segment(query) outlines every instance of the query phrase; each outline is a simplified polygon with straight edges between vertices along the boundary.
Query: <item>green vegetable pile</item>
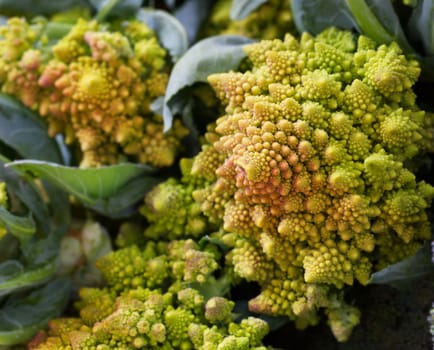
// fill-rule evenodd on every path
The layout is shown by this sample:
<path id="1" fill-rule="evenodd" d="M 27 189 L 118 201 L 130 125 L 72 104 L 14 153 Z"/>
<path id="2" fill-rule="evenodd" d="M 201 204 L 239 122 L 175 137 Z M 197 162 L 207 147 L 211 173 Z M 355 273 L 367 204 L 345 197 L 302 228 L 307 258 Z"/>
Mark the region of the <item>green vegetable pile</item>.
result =
<path id="1" fill-rule="evenodd" d="M 99 0 L 25 1 L 0 0 L 0 349 L 58 350 L 159 349 L 199 350 L 348 349 L 427 349 L 434 345 L 433 198 L 434 110 L 433 1 L 207 0 L 152 1 L 132 0 Z"/>

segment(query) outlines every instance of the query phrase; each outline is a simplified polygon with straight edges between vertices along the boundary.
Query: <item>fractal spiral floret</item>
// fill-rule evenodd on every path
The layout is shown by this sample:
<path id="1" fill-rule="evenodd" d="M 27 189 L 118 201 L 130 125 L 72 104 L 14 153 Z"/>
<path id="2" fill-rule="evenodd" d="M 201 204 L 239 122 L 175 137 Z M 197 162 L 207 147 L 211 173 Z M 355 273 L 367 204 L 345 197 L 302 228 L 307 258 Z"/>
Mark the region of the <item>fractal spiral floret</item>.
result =
<path id="1" fill-rule="evenodd" d="M 359 311 L 343 300 L 344 287 L 359 283 L 365 286 L 373 273 L 414 253 L 431 234 L 426 211 L 434 195 L 434 187 L 416 179 L 409 162 L 414 157 L 433 150 L 432 115 L 418 107 L 412 87 L 421 72 L 418 63 L 404 55 L 396 44 L 378 45 L 363 35 L 356 40 L 350 32 L 331 28 L 315 37 L 303 33 L 299 41 L 288 34 L 284 40 L 266 40 L 245 46 L 250 70 L 212 74 L 208 80 L 225 107 L 226 114 L 217 119 L 215 130 L 218 137 L 197 156 L 192 168 L 194 173 L 202 173 L 203 164 L 215 164 L 216 179 L 211 184 L 193 192 L 194 197 L 211 221 L 221 223 L 226 231 L 239 236 L 230 255 L 236 273 L 248 280 L 258 282 L 262 292 L 248 303 L 252 312 L 289 316 L 301 328 L 318 323 L 319 310 L 323 309 L 337 340 L 345 340 L 359 320 Z M 214 159 L 223 159 L 218 165 Z M 207 154 L 213 156 L 206 162 Z"/>

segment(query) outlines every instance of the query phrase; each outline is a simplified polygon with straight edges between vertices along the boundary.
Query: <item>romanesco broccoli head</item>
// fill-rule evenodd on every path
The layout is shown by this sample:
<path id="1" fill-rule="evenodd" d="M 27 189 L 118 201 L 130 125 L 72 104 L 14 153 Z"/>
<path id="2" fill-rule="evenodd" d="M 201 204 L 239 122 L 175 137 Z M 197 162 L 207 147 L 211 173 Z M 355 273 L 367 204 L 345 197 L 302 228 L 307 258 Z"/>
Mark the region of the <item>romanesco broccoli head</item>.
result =
<path id="1" fill-rule="evenodd" d="M 405 56 L 396 44 L 378 45 L 363 36 L 355 39 L 351 33 L 331 27 L 314 38 L 305 32 L 298 41 L 288 34 L 284 40 L 265 40 L 244 47 L 252 68 L 244 72 L 229 72 L 210 75 L 208 80 L 225 107 L 226 114 L 216 120 L 215 132 L 218 136 L 197 157 L 192 168 L 200 174 L 202 167 L 209 173 L 209 164 L 213 164 L 215 177 L 211 184 L 193 192 L 203 211 L 214 222 L 219 222 L 226 231 L 238 236 L 228 257 L 234 265 L 234 271 L 242 277 L 260 284 L 262 291 L 249 305 L 252 311 L 290 316 L 300 328 L 319 322 L 318 310 L 324 308 L 337 339 L 343 342 L 358 322 L 360 314 L 342 301 L 341 288 L 354 283 L 367 284 L 373 272 L 413 254 L 431 234 L 426 211 L 434 195 L 434 188 L 425 182 L 417 180 L 408 164 L 416 156 L 433 150 L 432 114 L 418 107 L 412 87 L 418 78 L 420 69 L 416 61 Z M 322 293 L 311 293 L 312 286 L 319 286 Z M 218 165 L 214 159 L 222 159 Z"/>
<path id="2" fill-rule="evenodd" d="M 181 139 L 187 134 L 187 130 L 178 120 L 170 133 L 163 133 L 162 117 L 151 111 L 150 105 L 158 97 L 164 95 L 170 69 L 170 65 L 166 50 L 158 43 L 155 33 L 142 22 L 131 20 L 120 26 L 99 23 L 93 20 L 79 19 L 67 34 L 55 43 L 42 39 L 42 35 L 24 20 L 12 18 L 1 29 L 0 80 L 3 92 L 14 95 L 28 107 L 37 111 L 48 123 L 50 137 L 63 133 L 67 144 L 76 145 L 80 154 L 80 166 L 85 167 L 112 164 L 129 159 L 137 162 L 146 163 L 159 167 L 170 166 L 174 161 L 181 145 Z"/>
<path id="3" fill-rule="evenodd" d="M 176 350 L 211 349 L 234 349 L 263 350 L 262 341 L 269 331 L 268 324 L 262 320 L 251 316 L 235 323 L 235 316 L 232 312 L 235 303 L 215 291 L 208 294 L 209 289 L 216 281 L 213 272 L 217 269 L 223 274 L 219 259 L 218 248 L 209 243 L 201 246 L 192 239 L 156 243 L 149 241 L 141 248 L 135 245 L 130 245 L 109 253 L 97 261 L 97 265 L 107 282 L 105 287 L 81 288 L 75 306 L 79 313 L 77 317 L 56 319 L 51 321 L 48 332 L 40 332 L 31 342 L 33 350 L 70 349 L 82 349 L 86 350 L 99 349 L 159 349 Z"/>

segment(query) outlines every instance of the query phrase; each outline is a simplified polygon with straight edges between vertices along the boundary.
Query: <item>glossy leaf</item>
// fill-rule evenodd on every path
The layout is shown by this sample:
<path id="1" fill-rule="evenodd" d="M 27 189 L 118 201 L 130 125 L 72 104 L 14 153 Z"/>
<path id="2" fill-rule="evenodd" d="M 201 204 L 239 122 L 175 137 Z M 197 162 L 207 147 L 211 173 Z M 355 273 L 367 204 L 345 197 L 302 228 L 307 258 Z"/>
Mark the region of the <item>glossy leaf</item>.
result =
<path id="1" fill-rule="evenodd" d="M 45 327 L 48 323 L 48 321 L 59 315 L 65 306 L 69 298 L 70 290 L 70 282 L 66 279 L 55 280 L 23 297 L 19 295 L 11 297 L 6 301 L 0 311 L 0 345 L 11 345 L 25 342 L 31 339 L 37 331 Z"/>
<path id="2" fill-rule="evenodd" d="M 267 2 L 267 0 L 232 0 L 232 4 L 230 12 L 230 16 L 231 20 L 239 20 L 243 19 L 249 15 L 249 14 L 255 10 L 261 5 Z"/>
<path id="3" fill-rule="evenodd" d="M 148 176 L 154 172 L 154 169 L 145 165 L 129 163 L 125 163 L 97 168 L 88 168 L 84 169 L 64 166 L 58 164 L 52 163 L 29 160 L 10 162 L 6 165 L 22 172 L 29 172 L 41 178 L 51 182 L 78 199 L 85 205 L 107 215 L 112 216 L 122 215 L 121 211 L 134 204 L 139 199 L 143 197 L 146 189 L 152 184 L 154 184 L 156 180 Z"/>
<path id="4" fill-rule="evenodd" d="M 208 38 L 199 42 L 189 49 L 175 65 L 172 71 L 168 84 L 166 92 L 163 110 L 164 124 L 167 131 L 172 125 L 174 115 L 183 111 L 189 104 L 189 95 L 187 89 L 197 82 L 206 82 L 209 75 L 213 73 L 222 72 L 237 68 L 242 60 L 246 55 L 242 47 L 253 40 L 239 36 L 227 36 L 223 35 Z"/>
<path id="5" fill-rule="evenodd" d="M 356 24 L 346 4 L 345 0 L 291 0 L 291 11 L 293 15 L 295 24 L 299 32 L 308 32 L 314 35 L 318 34 L 326 28 L 332 25 L 344 29 L 356 28 Z"/>
<path id="6" fill-rule="evenodd" d="M 58 146 L 55 140 L 49 137 L 47 131 L 47 127 L 41 118 L 13 98 L 0 93 L 0 140 L 16 151 L 25 158 L 50 161 L 55 162 L 61 162 L 62 160 Z"/>
<path id="7" fill-rule="evenodd" d="M 414 255 L 402 261 L 387 267 L 373 274 L 370 283 L 373 284 L 386 284 L 398 288 L 402 288 L 411 287 L 419 279 L 434 271 L 434 265 L 432 262 L 432 253 L 430 244 L 427 244 Z"/>
<path id="8" fill-rule="evenodd" d="M 172 58 L 172 61 L 175 62 L 184 54 L 188 47 L 188 38 L 184 27 L 175 17 L 164 11 L 151 9 L 140 9 L 137 14 L 137 18 L 147 24 L 150 28 L 154 30 L 162 46 L 168 50 Z"/>

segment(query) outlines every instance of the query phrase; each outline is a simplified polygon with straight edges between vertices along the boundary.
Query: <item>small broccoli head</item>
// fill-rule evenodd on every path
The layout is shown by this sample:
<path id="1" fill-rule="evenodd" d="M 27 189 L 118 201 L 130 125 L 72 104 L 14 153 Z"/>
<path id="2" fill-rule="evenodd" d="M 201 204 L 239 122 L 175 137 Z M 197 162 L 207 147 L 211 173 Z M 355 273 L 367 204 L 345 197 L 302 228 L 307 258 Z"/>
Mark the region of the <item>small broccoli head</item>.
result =
<path id="1" fill-rule="evenodd" d="M 288 34 L 284 40 L 266 40 L 244 47 L 252 67 L 249 71 L 212 74 L 208 80 L 225 107 L 226 114 L 215 122 L 216 137 L 211 144 L 213 152 L 204 148 L 192 165 L 196 172 L 200 172 L 206 154 L 218 153 L 222 159 L 216 169 L 214 182 L 192 193 L 209 219 L 222 224 L 225 230 L 240 236 L 228 257 L 234 265 L 234 271 L 242 277 L 260 284 L 263 292 L 249 303 L 250 310 L 258 312 L 287 315 L 301 328 L 319 322 L 318 311 L 323 307 L 338 341 L 347 340 L 352 328 L 360 321 L 358 312 L 343 302 L 341 289 L 354 283 L 367 284 L 373 272 L 413 254 L 430 235 L 430 226 L 426 212 L 434 196 L 433 187 L 422 181 L 418 181 L 407 164 L 414 156 L 433 151 L 432 115 L 417 106 L 412 88 L 420 72 L 417 62 L 405 56 L 395 44 L 379 46 L 363 37 L 355 41 L 351 33 L 331 28 L 314 37 L 304 33 L 298 41 Z M 321 298 L 308 298 L 308 291 L 315 285 L 324 286 Z"/>

